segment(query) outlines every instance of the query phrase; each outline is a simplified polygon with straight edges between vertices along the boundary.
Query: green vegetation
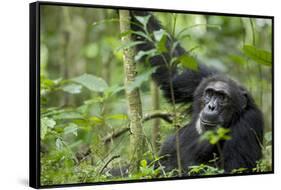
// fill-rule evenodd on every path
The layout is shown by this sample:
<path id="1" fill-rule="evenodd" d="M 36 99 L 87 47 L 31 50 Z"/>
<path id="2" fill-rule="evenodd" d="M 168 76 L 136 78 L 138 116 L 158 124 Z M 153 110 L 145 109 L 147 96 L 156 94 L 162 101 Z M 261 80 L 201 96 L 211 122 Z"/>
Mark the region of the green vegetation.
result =
<path id="1" fill-rule="evenodd" d="M 155 89 L 150 77 L 154 70 L 146 63 L 136 65 L 137 72 L 134 80 L 124 85 L 125 74 L 124 70 L 123 51 L 143 42 L 130 42 L 122 40 L 135 32 L 130 30 L 120 33 L 119 15 L 117 10 L 50 6 L 43 6 L 41 12 L 40 92 L 41 96 L 41 184 L 46 185 L 138 179 L 165 178 L 172 177 L 178 174 L 176 170 L 166 173 L 161 166 L 156 169 L 154 165 L 160 159 L 157 154 L 160 145 L 170 134 L 175 133 L 177 129 L 190 121 L 190 116 L 185 111 L 189 105 L 170 105 Z M 266 19 L 254 19 L 234 17 L 182 14 L 155 13 L 165 28 L 151 34 L 147 31 L 138 34 L 153 42 L 155 48 L 148 52 L 138 51 L 133 58 L 137 64 L 145 55 L 152 56 L 168 51 L 165 45 L 170 34 L 176 36 L 189 53 L 171 61 L 180 67 L 197 70 L 197 60 L 201 61 L 222 71 L 247 87 L 264 114 L 265 126 L 265 133 L 263 145 L 263 158 L 258 162 L 254 172 L 271 171 L 272 162 L 272 96 L 271 21 Z M 132 123 L 127 104 L 128 94 L 137 92 L 141 102 L 137 102 L 142 110 L 138 110 L 143 116 L 137 125 L 142 125 L 141 141 L 136 141 L 143 150 L 137 150 L 137 162 L 132 152 L 130 139 Z M 202 164 L 190 167 L 188 175 L 214 175 L 224 173 L 214 164 L 218 155 L 214 155 L 214 160 L 209 160 L 210 164 Z M 219 127 L 217 131 L 209 131 L 202 135 L 202 140 L 206 140 L 215 145 L 220 140 L 227 140 L 232 137 L 228 135 L 229 130 Z M 128 176 L 114 177 L 107 171 L 111 168 L 118 168 L 136 163 L 137 170 L 132 170 Z M 151 113 L 159 115 L 159 109 L 164 120 L 152 119 Z M 137 17 L 145 27 L 149 17 Z M 243 173 L 244 168 L 238 168 L 232 173 Z M 177 45 L 176 41 L 173 46 Z"/>

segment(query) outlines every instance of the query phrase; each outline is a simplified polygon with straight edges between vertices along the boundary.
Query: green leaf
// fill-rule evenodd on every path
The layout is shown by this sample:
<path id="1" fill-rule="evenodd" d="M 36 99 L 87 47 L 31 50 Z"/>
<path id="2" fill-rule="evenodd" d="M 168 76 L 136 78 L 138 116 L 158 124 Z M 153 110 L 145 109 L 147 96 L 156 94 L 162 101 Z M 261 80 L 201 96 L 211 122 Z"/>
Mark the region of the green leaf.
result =
<path id="1" fill-rule="evenodd" d="M 43 117 L 41 120 L 40 135 L 42 140 L 44 139 L 46 134 L 47 134 L 48 130 L 48 128 L 54 128 L 54 127 L 56 124 L 55 120 L 51 119 L 47 117 Z"/>
<path id="2" fill-rule="evenodd" d="M 267 142 L 271 142 L 272 140 L 272 132 L 267 132 L 264 136 L 264 137 L 266 141 Z"/>
<path id="3" fill-rule="evenodd" d="M 40 83 L 43 88 L 50 88 L 54 86 L 55 84 L 55 82 L 53 80 L 45 78 L 44 76 L 41 76 L 40 79 L 41 82 Z"/>
<path id="4" fill-rule="evenodd" d="M 108 88 L 108 86 L 106 82 L 101 78 L 97 77 L 93 75 L 88 74 L 84 74 L 80 76 L 72 79 L 72 81 L 74 81 L 82 85 L 92 91 L 98 92 L 102 92 Z"/>
<path id="5" fill-rule="evenodd" d="M 124 86 L 120 86 L 116 84 L 117 85 L 113 85 L 108 88 L 105 90 L 105 94 L 108 96 L 111 96 L 123 90 L 124 90 Z"/>
<path id="6" fill-rule="evenodd" d="M 233 169 L 231 172 L 231 173 L 236 174 L 243 173 L 249 169 L 246 168 L 240 168 L 236 169 Z"/>
<path id="7" fill-rule="evenodd" d="M 144 39 L 151 40 L 150 36 L 145 33 L 141 31 L 132 31 L 133 34 L 143 37 Z"/>
<path id="8" fill-rule="evenodd" d="M 181 56 L 178 59 L 182 66 L 188 69 L 195 70 L 193 71 L 198 71 L 198 64 L 196 60 L 192 56 L 185 54 Z"/>
<path id="9" fill-rule="evenodd" d="M 140 44 L 144 44 L 146 42 L 142 41 L 131 41 L 131 42 L 124 44 L 117 48 L 116 51 L 120 51 L 121 50 L 130 48 Z"/>
<path id="10" fill-rule="evenodd" d="M 152 15 L 148 15 L 146 16 L 135 16 L 136 19 L 144 26 L 146 26 L 151 16 Z"/>
<path id="11" fill-rule="evenodd" d="M 221 127 L 217 129 L 217 134 L 220 136 L 218 137 L 223 137 L 230 132 L 230 129 L 225 128 Z"/>
<path id="12" fill-rule="evenodd" d="M 242 57 L 237 55 L 230 55 L 229 58 L 232 62 L 237 63 L 241 65 L 243 65 L 247 64 L 246 60 Z"/>
<path id="13" fill-rule="evenodd" d="M 135 55 L 134 59 L 136 62 L 140 60 L 144 57 L 151 57 L 156 55 L 156 50 L 154 49 L 150 49 L 152 50 L 144 51 L 140 51 Z"/>
<path id="14" fill-rule="evenodd" d="M 147 161 L 145 160 L 141 160 L 140 165 L 142 166 L 140 167 L 146 168 L 147 166 Z"/>
<path id="15" fill-rule="evenodd" d="M 219 137 L 214 135 L 215 136 L 211 136 L 211 138 L 209 140 L 210 144 L 214 144 L 213 145 L 218 143 L 220 139 Z"/>
<path id="16" fill-rule="evenodd" d="M 64 112 L 59 114 L 58 114 L 53 117 L 56 119 L 60 119 L 64 120 L 69 119 L 83 119 L 83 117 L 80 113 L 76 112 Z"/>
<path id="17" fill-rule="evenodd" d="M 226 128 L 219 127 L 216 131 L 211 130 L 204 132 L 200 138 L 202 140 L 208 140 L 210 144 L 216 144 L 221 140 L 227 140 L 231 139 L 231 135 L 230 137 L 228 134 L 230 131 L 230 129 L 226 129 Z"/>
<path id="18" fill-rule="evenodd" d="M 127 120 L 128 118 L 128 116 L 124 114 L 116 114 L 114 115 L 110 115 L 105 118 L 109 119 L 122 120 Z"/>
<path id="19" fill-rule="evenodd" d="M 153 34 L 156 41 L 156 47 L 158 51 L 162 53 L 167 52 L 167 45 L 166 47 L 167 38 L 169 35 L 165 30 L 161 29 L 160 30 L 154 31 Z"/>
<path id="20" fill-rule="evenodd" d="M 164 36 L 169 36 L 169 35 L 165 30 L 161 29 L 159 30 L 153 32 L 153 33 L 155 40 L 159 42 L 163 37 Z"/>
<path id="21" fill-rule="evenodd" d="M 99 117 L 95 116 L 92 116 L 89 118 L 90 120 L 91 121 L 98 124 L 103 123 L 103 119 Z"/>
<path id="22" fill-rule="evenodd" d="M 66 85 L 62 87 L 63 91 L 73 94 L 79 94 L 81 92 L 82 86 L 77 84 L 69 84 L 67 85 Z"/>
<path id="23" fill-rule="evenodd" d="M 59 151 L 60 150 L 63 148 L 63 143 L 61 139 L 59 138 L 57 138 L 56 141 L 56 147 Z"/>
<path id="24" fill-rule="evenodd" d="M 168 51 L 167 47 L 166 46 L 167 37 L 168 36 L 164 35 L 163 36 L 159 42 L 158 42 L 156 46 L 158 51 L 162 53 L 164 53 Z"/>
<path id="25" fill-rule="evenodd" d="M 155 68 L 154 68 L 152 69 L 151 69 L 147 71 L 142 74 L 137 76 L 135 79 L 135 81 L 134 81 L 128 85 L 128 91 L 130 92 L 139 87 L 146 81 L 150 78 L 151 74 L 155 71 Z"/>
<path id="26" fill-rule="evenodd" d="M 40 136 L 42 140 L 44 140 L 46 133 L 47 135 L 48 129 L 46 125 L 41 125 L 40 130 Z"/>
<path id="27" fill-rule="evenodd" d="M 69 134 L 73 134 L 73 135 L 77 136 L 78 125 L 74 124 L 75 123 L 71 123 L 66 127 L 64 129 L 64 133 L 65 135 Z"/>
<path id="28" fill-rule="evenodd" d="M 56 124 L 55 120 L 45 117 L 41 119 L 41 124 L 42 126 L 46 126 L 51 128 L 55 128 L 54 127 Z"/>
<path id="29" fill-rule="evenodd" d="M 267 66 L 271 66 L 272 64 L 272 56 L 271 52 L 261 49 L 259 49 L 253 46 L 249 45 L 247 45 L 243 46 L 243 49 L 242 49 L 245 55 L 252 59 L 259 64 L 265 65 Z"/>

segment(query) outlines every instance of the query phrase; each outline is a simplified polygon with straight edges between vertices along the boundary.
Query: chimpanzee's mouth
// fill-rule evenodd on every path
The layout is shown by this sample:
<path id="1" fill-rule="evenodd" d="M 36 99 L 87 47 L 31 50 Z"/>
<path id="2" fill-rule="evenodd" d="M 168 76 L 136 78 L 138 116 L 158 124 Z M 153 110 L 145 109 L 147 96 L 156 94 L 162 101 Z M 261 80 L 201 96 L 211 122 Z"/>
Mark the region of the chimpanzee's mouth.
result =
<path id="1" fill-rule="evenodd" d="M 200 120 L 200 121 L 203 126 L 210 127 L 215 127 L 219 124 L 218 123 L 208 122 L 210 121 L 205 121 L 201 119 Z"/>

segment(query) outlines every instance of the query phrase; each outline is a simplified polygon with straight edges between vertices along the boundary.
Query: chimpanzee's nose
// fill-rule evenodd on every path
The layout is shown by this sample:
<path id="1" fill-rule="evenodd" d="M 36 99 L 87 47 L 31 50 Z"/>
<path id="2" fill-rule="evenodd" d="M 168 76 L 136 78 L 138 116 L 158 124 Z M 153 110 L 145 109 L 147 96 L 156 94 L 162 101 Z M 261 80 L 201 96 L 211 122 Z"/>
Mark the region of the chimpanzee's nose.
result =
<path id="1" fill-rule="evenodd" d="M 208 104 L 208 108 L 210 111 L 214 111 L 215 109 L 215 105 L 213 104 Z"/>

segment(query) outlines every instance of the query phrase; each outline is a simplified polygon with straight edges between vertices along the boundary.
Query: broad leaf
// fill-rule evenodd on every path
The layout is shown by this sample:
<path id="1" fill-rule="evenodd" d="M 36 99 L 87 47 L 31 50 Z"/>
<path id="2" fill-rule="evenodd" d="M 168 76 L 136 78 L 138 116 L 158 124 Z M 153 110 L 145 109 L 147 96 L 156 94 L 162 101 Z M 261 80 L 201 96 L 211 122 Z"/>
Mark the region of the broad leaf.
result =
<path id="1" fill-rule="evenodd" d="M 120 51 L 121 50 L 130 48 L 140 44 L 146 43 L 143 41 L 131 41 L 131 42 L 124 44 L 117 48 L 116 51 Z"/>
<path id="2" fill-rule="evenodd" d="M 232 62 L 237 63 L 241 65 L 245 65 L 247 62 L 246 61 L 243 57 L 236 55 L 230 55 L 229 58 Z"/>
<path id="3" fill-rule="evenodd" d="M 82 85 L 92 91 L 99 92 L 103 92 L 106 88 L 107 90 L 108 86 L 106 82 L 101 78 L 97 77 L 93 75 L 88 74 L 84 74 L 80 76 L 73 79 L 72 80 Z"/>
<path id="4" fill-rule="evenodd" d="M 190 69 L 196 71 L 198 70 L 198 64 L 196 60 L 192 56 L 185 54 L 181 56 L 178 59 L 182 66 L 188 69 Z"/>
<path id="5" fill-rule="evenodd" d="M 40 132 L 40 136 L 42 140 L 44 140 L 46 133 L 47 135 L 48 129 L 46 125 L 42 125 L 41 123 Z"/>
<path id="6" fill-rule="evenodd" d="M 59 138 L 57 138 L 56 141 L 56 147 L 59 151 L 60 150 L 63 148 L 63 143 L 61 139 Z"/>
<path id="7" fill-rule="evenodd" d="M 164 36 L 168 36 L 169 35 L 165 30 L 161 29 L 160 30 L 154 31 L 153 34 L 156 41 L 160 41 L 163 37 Z"/>
<path id="8" fill-rule="evenodd" d="M 46 134 L 47 134 L 48 130 L 48 128 L 54 128 L 54 127 L 56 124 L 55 120 L 51 119 L 47 117 L 45 117 L 41 119 L 40 133 L 41 139 L 44 139 Z"/>
<path id="9" fill-rule="evenodd" d="M 267 132 L 264 136 L 265 139 L 267 143 L 271 142 L 272 140 L 272 132 Z"/>
<path id="10" fill-rule="evenodd" d="M 116 114 L 114 115 L 110 115 L 105 118 L 107 119 L 122 120 L 127 120 L 128 118 L 128 116 L 124 114 Z"/>
<path id="11" fill-rule="evenodd" d="M 272 65 L 272 56 L 271 52 L 261 49 L 259 49 L 253 46 L 249 45 L 244 45 L 242 51 L 243 49 L 244 54 L 255 61 L 256 62 L 263 65 L 270 66 Z"/>
<path id="12" fill-rule="evenodd" d="M 161 29 L 157 31 L 155 31 L 153 32 L 155 40 L 156 40 L 156 46 L 158 47 L 156 47 L 159 52 L 163 53 L 167 52 L 167 46 L 166 46 L 168 34 L 165 30 Z"/>
<path id="13" fill-rule="evenodd" d="M 141 31 L 133 31 L 132 33 L 139 36 L 142 36 L 144 39 L 151 40 L 150 36 L 145 33 Z"/>
<path id="14" fill-rule="evenodd" d="M 210 130 L 203 133 L 200 138 L 202 140 L 208 140 L 210 144 L 216 144 L 221 140 L 230 140 L 231 138 L 232 137 L 228 135 L 230 131 L 230 129 L 219 127 L 221 128 L 219 128 L 215 131 L 210 131 Z"/>
<path id="15" fill-rule="evenodd" d="M 146 16 L 135 16 L 136 19 L 144 26 L 146 26 L 151 16 L 152 15 L 148 15 Z"/>
<path id="16" fill-rule="evenodd" d="M 136 54 L 134 58 L 136 62 L 139 61 L 144 57 L 151 57 L 156 55 L 156 50 L 154 49 L 150 49 L 152 50 L 144 51 L 140 51 Z"/>
<path id="17" fill-rule="evenodd" d="M 103 119 L 99 117 L 95 116 L 92 116 L 88 119 L 91 119 L 89 120 L 97 124 L 103 123 Z"/>
<path id="18" fill-rule="evenodd" d="M 105 90 L 105 94 L 108 96 L 111 96 L 123 90 L 124 90 L 124 86 L 114 85 L 111 86 Z"/>
<path id="19" fill-rule="evenodd" d="M 62 87 L 63 91 L 73 94 L 79 94 L 81 91 L 82 86 L 77 84 L 69 84 L 67 85 L 66 85 Z"/>
<path id="20" fill-rule="evenodd" d="M 53 117 L 56 119 L 60 119 L 64 120 L 69 119 L 83 119 L 83 117 L 80 113 L 76 112 L 64 112 L 59 114 L 58 114 Z"/>
<path id="21" fill-rule="evenodd" d="M 133 82 L 129 84 L 128 89 L 129 93 L 130 92 L 139 87 L 146 81 L 150 78 L 151 74 L 156 70 L 154 69 L 150 69 L 152 70 L 149 70 L 140 75 L 137 76 Z"/>
<path id="22" fill-rule="evenodd" d="M 147 161 L 145 160 L 141 160 L 140 164 L 142 168 L 143 167 L 146 168 L 147 166 Z"/>
<path id="23" fill-rule="evenodd" d="M 72 134 L 76 136 L 77 136 L 77 134 L 78 126 L 76 124 L 72 123 L 71 123 L 66 127 L 64 129 L 64 134 L 68 135 L 66 134 Z"/>
<path id="24" fill-rule="evenodd" d="M 41 82 L 40 83 L 42 88 L 50 88 L 54 86 L 55 84 L 55 82 L 54 81 L 43 76 L 41 76 L 40 79 Z"/>
<path id="25" fill-rule="evenodd" d="M 41 119 L 41 125 L 52 128 L 54 128 L 54 127 L 56 124 L 55 120 L 45 117 Z"/>
<path id="26" fill-rule="evenodd" d="M 167 37 L 165 34 L 157 44 L 157 49 L 159 52 L 164 53 L 168 51 L 167 46 L 166 48 Z"/>

